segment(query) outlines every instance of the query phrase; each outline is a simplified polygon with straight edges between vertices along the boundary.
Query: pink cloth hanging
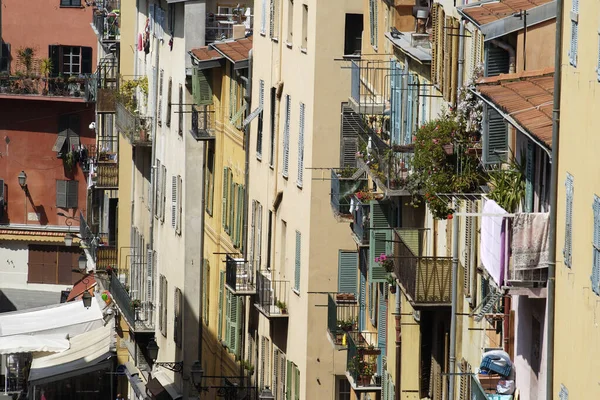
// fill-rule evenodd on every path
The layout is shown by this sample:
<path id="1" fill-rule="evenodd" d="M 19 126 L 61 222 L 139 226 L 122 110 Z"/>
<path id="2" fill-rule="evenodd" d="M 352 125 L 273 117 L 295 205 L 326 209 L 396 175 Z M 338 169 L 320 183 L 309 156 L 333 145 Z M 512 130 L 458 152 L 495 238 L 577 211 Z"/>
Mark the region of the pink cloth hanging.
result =
<path id="1" fill-rule="evenodd" d="M 141 32 L 138 36 L 137 50 L 140 51 L 144 50 L 143 49 L 143 38 Z"/>

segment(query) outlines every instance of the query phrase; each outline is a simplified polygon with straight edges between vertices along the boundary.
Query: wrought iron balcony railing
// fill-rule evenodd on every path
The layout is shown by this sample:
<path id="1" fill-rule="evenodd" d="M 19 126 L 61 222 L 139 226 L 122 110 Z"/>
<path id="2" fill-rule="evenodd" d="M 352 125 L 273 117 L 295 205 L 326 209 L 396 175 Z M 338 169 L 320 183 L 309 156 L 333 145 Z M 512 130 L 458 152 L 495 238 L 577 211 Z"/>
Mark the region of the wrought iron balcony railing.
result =
<path id="1" fill-rule="evenodd" d="M 345 344 L 344 336 L 350 332 L 358 329 L 359 306 L 354 302 L 350 302 L 338 300 L 334 294 L 328 294 L 328 332 L 335 346 L 345 346 L 347 342 Z"/>
<path id="2" fill-rule="evenodd" d="M 35 75 L 19 75 L 12 76 L 0 74 L 0 96 L 9 95 L 21 96 L 42 97 L 59 101 L 78 99 L 85 102 L 95 102 L 95 91 L 96 79 L 95 75 L 83 75 L 67 77 L 47 77 Z"/>
<path id="3" fill-rule="evenodd" d="M 394 271 L 403 291 L 413 306 L 449 306 L 451 301 L 451 292 L 452 284 L 451 277 L 452 261 L 451 257 L 438 257 L 424 256 L 423 252 L 427 230 L 423 229 L 398 228 L 394 230 Z"/>
<path id="4" fill-rule="evenodd" d="M 137 115 L 131 112 L 121 101 L 117 101 L 116 106 L 116 126 L 124 136 L 129 141 L 132 146 L 150 146 L 152 142 L 151 132 L 152 118 L 148 116 Z"/>
<path id="5" fill-rule="evenodd" d="M 251 264 L 243 259 L 237 259 L 227 255 L 226 258 L 226 286 L 234 294 L 247 295 L 256 294 L 256 287 L 254 279 L 254 272 Z"/>
<path id="6" fill-rule="evenodd" d="M 97 251 L 96 270 L 99 271 L 105 271 L 108 269 L 114 269 L 118 267 L 118 259 L 117 255 L 118 251 L 116 246 L 100 246 Z"/>
<path id="7" fill-rule="evenodd" d="M 212 105 L 199 106 L 195 105 L 192 107 L 191 118 L 191 128 L 190 132 L 196 140 L 207 140 L 214 139 L 213 133 L 214 135 L 215 114 Z"/>
<path id="8" fill-rule="evenodd" d="M 287 307 L 289 290 L 290 290 L 288 281 L 278 280 L 272 280 L 267 276 L 268 272 L 259 272 L 257 275 L 256 285 L 257 301 L 255 305 L 264 315 L 270 318 L 289 317 Z"/>
<path id="9" fill-rule="evenodd" d="M 350 216 L 351 214 L 351 199 L 355 193 L 367 187 L 367 181 L 363 173 L 358 172 L 359 178 L 353 178 L 357 169 L 345 168 L 347 169 L 340 170 L 332 169 L 331 176 L 331 191 L 330 198 L 332 209 L 335 215 Z"/>
<path id="10" fill-rule="evenodd" d="M 150 332 L 154 330 L 153 313 L 153 305 L 148 302 L 142 303 L 137 300 L 131 298 L 127 288 L 123 285 L 115 274 L 111 272 L 110 276 L 109 291 L 111 295 L 129 326 L 136 332 Z"/>
<path id="11" fill-rule="evenodd" d="M 376 335 L 369 333 L 352 332 L 346 336 L 347 344 L 347 362 L 346 375 L 350 383 L 354 390 L 378 390 L 381 386 L 380 376 L 376 376 L 378 365 L 377 359 L 382 350 L 375 346 L 377 340 Z"/>

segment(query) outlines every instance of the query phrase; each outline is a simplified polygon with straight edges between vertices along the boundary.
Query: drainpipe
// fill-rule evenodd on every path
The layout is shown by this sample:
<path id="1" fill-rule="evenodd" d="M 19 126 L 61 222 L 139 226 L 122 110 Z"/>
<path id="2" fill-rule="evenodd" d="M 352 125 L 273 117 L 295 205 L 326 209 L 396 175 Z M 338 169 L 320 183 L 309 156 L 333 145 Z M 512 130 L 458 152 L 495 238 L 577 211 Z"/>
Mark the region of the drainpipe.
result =
<path id="1" fill-rule="evenodd" d="M 458 244 L 459 234 L 458 236 L 459 226 L 458 217 L 454 216 L 452 220 L 452 268 L 451 277 L 452 281 L 451 302 L 451 315 L 450 338 L 449 361 L 449 383 L 448 400 L 454 400 L 455 382 L 456 352 L 457 312 L 458 273 L 458 260 L 459 248 Z M 456 213 L 459 207 L 458 199 L 455 196 L 453 203 L 453 207 Z"/>
<path id="2" fill-rule="evenodd" d="M 547 296 L 547 310 L 548 316 L 547 323 L 547 344 L 546 367 L 546 398 L 553 399 L 554 345 L 555 303 L 556 246 L 557 204 L 557 195 L 559 140 L 560 114 L 561 80 L 562 52 L 562 30 L 563 4 L 562 0 L 556 0 L 556 33 L 555 56 L 554 88 L 553 103 L 552 148 L 550 203 L 551 210 L 550 214 L 549 233 L 549 250 Z"/>
<path id="3" fill-rule="evenodd" d="M 401 345 L 402 341 L 401 332 L 401 319 L 400 292 L 400 286 L 396 281 L 396 305 L 395 309 L 396 339 L 396 370 L 395 383 L 396 381 L 395 390 L 395 398 L 400 399 L 401 379 L 401 368 L 402 364 L 401 359 Z"/>
<path id="4" fill-rule="evenodd" d="M 463 79 L 464 71 L 464 52 L 465 54 L 464 46 L 465 24 L 464 20 L 460 20 L 459 37 L 458 60 L 458 66 L 457 89 L 458 87 L 457 100 L 460 93 L 460 91 L 463 85 L 464 77 Z"/>
<path id="5" fill-rule="evenodd" d="M 490 41 L 493 44 L 505 50 L 509 53 L 509 73 L 513 73 L 516 72 L 516 56 L 515 49 L 507 43 L 495 39 Z"/>

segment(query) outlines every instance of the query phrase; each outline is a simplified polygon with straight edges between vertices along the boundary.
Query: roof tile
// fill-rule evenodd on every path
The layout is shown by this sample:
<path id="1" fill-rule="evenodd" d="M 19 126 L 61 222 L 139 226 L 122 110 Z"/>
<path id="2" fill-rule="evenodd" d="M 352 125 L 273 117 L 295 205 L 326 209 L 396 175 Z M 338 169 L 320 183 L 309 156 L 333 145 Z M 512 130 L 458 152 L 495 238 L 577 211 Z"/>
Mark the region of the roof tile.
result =
<path id="1" fill-rule="evenodd" d="M 479 25 L 484 25 L 507 17 L 522 10 L 525 11 L 550 2 L 555 0 L 501 0 L 493 2 L 483 2 L 479 5 L 475 4 L 471 7 L 467 7 L 463 8 L 463 12 L 467 15 Z"/>

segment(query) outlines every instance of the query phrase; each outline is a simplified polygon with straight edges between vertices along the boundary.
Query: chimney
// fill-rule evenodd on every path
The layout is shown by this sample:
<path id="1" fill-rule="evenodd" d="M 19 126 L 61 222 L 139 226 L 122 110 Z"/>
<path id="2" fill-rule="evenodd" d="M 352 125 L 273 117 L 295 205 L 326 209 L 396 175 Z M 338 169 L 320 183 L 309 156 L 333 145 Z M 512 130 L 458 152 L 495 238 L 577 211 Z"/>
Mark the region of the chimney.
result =
<path id="1" fill-rule="evenodd" d="M 237 25 L 233 25 L 233 37 L 231 37 L 235 40 L 240 39 L 245 37 L 246 33 L 246 26 L 242 24 L 235 24 Z"/>

